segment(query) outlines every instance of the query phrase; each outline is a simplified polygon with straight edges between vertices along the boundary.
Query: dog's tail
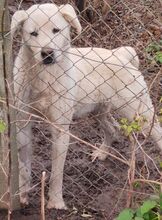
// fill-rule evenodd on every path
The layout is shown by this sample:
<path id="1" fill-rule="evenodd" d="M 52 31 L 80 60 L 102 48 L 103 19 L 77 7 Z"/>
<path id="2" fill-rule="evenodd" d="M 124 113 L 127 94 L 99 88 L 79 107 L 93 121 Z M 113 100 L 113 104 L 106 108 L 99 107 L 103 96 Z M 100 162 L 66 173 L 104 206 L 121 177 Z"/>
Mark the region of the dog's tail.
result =
<path id="1" fill-rule="evenodd" d="M 118 53 L 119 55 L 124 56 L 124 59 L 125 57 L 128 61 L 129 62 L 136 68 L 139 69 L 139 59 L 137 54 L 134 48 L 129 46 L 124 46 L 126 47 L 120 47 L 113 50 L 115 52 L 113 53 Z"/>

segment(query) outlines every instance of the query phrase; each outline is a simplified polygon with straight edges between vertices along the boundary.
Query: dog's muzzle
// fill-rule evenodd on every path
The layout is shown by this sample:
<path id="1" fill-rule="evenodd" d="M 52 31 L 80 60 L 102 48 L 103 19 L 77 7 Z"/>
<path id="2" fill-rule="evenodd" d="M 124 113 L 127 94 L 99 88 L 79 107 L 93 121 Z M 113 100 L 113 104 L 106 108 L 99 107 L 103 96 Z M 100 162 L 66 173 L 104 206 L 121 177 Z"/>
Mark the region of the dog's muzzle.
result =
<path id="1" fill-rule="evenodd" d="M 48 65 L 46 64 L 51 64 L 55 63 L 55 59 L 54 52 L 53 50 L 44 50 L 41 52 L 41 56 L 43 60 L 43 64 Z"/>

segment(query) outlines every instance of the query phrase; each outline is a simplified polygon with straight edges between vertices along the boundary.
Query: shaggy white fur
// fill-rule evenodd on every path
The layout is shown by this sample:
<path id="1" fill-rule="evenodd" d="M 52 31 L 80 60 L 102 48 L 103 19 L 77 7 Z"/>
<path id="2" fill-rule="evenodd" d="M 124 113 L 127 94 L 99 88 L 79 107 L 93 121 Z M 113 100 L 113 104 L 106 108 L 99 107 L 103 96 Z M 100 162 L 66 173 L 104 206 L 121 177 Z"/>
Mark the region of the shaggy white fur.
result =
<path id="1" fill-rule="evenodd" d="M 71 5 L 63 5 L 59 7 L 54 4 L 41 4 L 39 5 L 34 5 L 27 10 L 18 11 L 13 15 L 11 28 L 12 36 L 19 28 L 22 33 L 22 45 L 15 61 L 14 70 L 14 74 L 16 101 L 18 107 L 20 111 L 18 115 L 18 135 L 17 135 L 19 151 L 20 180 L 20 199 L 23 204 L 28 204 L 28 192 L 30 188 L 31 164 L 31 157 L 32 153 L 31 146 L 31 123 L 24 122 L 21 120 L 28 120 L 28 116 L 20 110 L 33 111 L 34 108 L 37 113 L 42 114 L 47 117 L 51 122 L 56 124 L 65 131 L 69 131 L 69 126 L 73 116 L 79 117 L 98 108 L 100 112 L 106 112 L 111 107 L 132 121 L 137 114 L 145 116 L 146 120 L 143 126 L 143 131 L 146 135 L 150 129 L 154 116 L 154 108 L 151 101 L 145 80 L 138 68 L 139 64 L 138 58 L 133 48 L 129 47 L 122 47 L 112 50 L 108 50 L 100 48 L 72 48 L 70 44 L 70 26 L 76 29 L 78 33 L 81 33 L 81 26 L 74 10 Z M 64 164 L 69 143 L 69 134 L 57 130 L 52 125 L 51 129 L 53 140 L 52 163 L 52 169 L 50 181 L 48 208 L 62 209 L 66 208 L 62 195 L 62 188 Z M 162 129 L 156 119 L 152 128 L 151 133 L 154 140 L 162 150 Z M 113 132 L 109 131 L 109 126 L 105 126 L 106 121 L 106 117 L 101 119 L 106 138 L 101 146 L 104 151 L 111 143 L 110 139 Z M 94 156 L 98 155 L 100 159 L 105 159 L 106 155 L 96 151 Z"/>

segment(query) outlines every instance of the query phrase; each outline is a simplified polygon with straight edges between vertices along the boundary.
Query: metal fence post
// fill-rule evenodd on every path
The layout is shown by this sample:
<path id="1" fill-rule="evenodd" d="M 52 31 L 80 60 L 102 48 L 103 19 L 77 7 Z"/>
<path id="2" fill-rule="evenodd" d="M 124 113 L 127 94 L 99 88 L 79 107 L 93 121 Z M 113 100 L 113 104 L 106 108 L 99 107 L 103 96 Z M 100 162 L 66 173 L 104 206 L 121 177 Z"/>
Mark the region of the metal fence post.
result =
<path id="1" fill-rule="evenodd" d="M 15 121 L 15 110 L 11 107 L 14 101 L 13 94 L 13 86 L 12 81 L 13 83 L 12 66 L 12 52 L 11 39 L 9 34 L 10 30 L 10 22 L 8 9 L 8 5 L 6 0 L 1 0 L 0 3 L 0 101 L 0 106 L 1 110 L 0 119 L 0 123 L 4 123 L 6 127 L 5 131 L 0 133 L 0 208 L 4 208 L 11 211 L 15 209 L 19 208 L 18 183 L 18 160 L 16 142 L 16 128 L 15 123 L 11 123 Z"/>

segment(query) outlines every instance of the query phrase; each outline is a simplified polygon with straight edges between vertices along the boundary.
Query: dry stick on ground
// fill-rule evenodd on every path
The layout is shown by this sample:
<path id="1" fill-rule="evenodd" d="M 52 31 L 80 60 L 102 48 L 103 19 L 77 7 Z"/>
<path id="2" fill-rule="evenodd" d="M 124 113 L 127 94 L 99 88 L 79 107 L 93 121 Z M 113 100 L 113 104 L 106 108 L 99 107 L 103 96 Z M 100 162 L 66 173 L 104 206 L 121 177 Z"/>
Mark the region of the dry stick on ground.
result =
<path id="1" fill-rule="evenodd" d="M 119 206 L 119 201 L 120 201 L 123 195 L 124 191 L 126 191 L 126 186 L 127 188 L 128 181 L 126 180 L 124 185 L 122 189 L 117 189 L 119 194 L 118 199 L 116 203 L 112 209 L 111 210 L 108 217 L 110 218 L 108 219 L 111 219 L 113 214 L 114 214 L 115 210 L 117 210 L 118 204 Z"/>
<path id="2" fill-rule="evenodd" d="M 153 164 L 155 168 L 159 175 L 160 174 L 161 176 L 161 173 L 157 166 L 155 162 L 144 150 L 142 146 L 145 144 L 146 140 L 146 139 L 142 142 L 144 143 L 140 143 L 136 136 L 134 134 L 134 137 L 138 145 L 138 146 L 141 150 L 144 155 L 150 160 L 151 160 L 151 161 Z"/>
<path id="3" fill-rule="evenodd" d="M 135 164 L 136 158 L 135 154 L 136 150 L 136 145 L 137 143 L 134 137 L 132 136 L 134 135 L 130 135 L 130 139 L 131 143 L 132 152 L 130 164 L 130 168 L 128 170 L 128 180 L 130 187 L 128 193 L 127 202 L 126 207 L 130 207 L 131 205 L 132 198 L 133 186 L 135 174 Z"/>
<path id="4" fill-rule="evenodd" d="M 152 183 L 150 184 L 156 184 L 160 186 L 162 189 L 162 183 L 157 181 L 151 180 L 147 179 L 149 180 L 145 179 L 140 179 L 136 178 L 138 179 L 134 179 L 134 183 L 139 182 L 150 183 L 148 184 Z"/>
<path id="5" fill-rule="evenodd" d="M 46 172 L 44 171 L 42 172 L 41 185 L 41 220 L 45 220 L 45 194 L 44 196 L 45 190 L 45 186 Z"/>
<path id="6" fill-rule="evenodd" d="M 148 91 L 150 92 L 155 82 L 157 83 L 157 81 L 156 81 L 161 74 L 162 76 L 162 68 L 160 68 L 159 72 L 156 74 L 154 78 L 149 87 Z"/>

